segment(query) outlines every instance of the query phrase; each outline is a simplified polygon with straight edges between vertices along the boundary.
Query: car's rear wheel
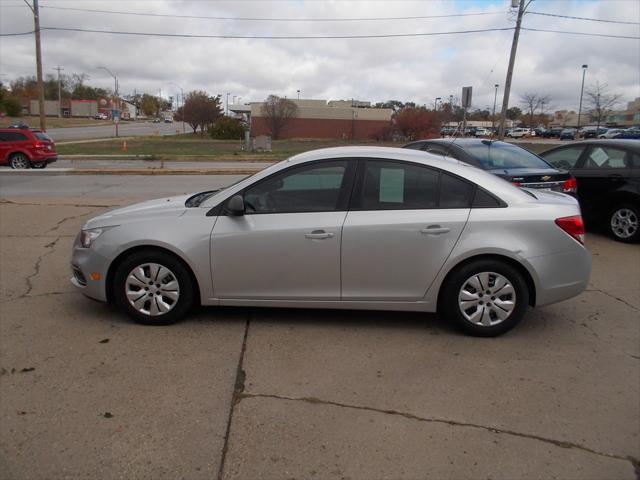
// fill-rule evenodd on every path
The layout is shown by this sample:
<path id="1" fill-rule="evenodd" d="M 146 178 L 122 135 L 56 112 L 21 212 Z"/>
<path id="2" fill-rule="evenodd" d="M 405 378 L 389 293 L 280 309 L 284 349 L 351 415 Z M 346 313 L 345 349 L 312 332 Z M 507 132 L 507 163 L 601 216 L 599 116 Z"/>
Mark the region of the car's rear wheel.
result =
<path id="1" fill-rule="evenodd" d="M 16 169 L 28 169 L 31 165 L 29 159 L 25 154 L 21 153 L 15 153 L 10 157 L 9 164 L 11 168 Z"/>
<path id="2" fill-rule="evenodd" d="M 610 234 L 618 241 L 630 243 L 638 242 L 640 239 L 640 210 L 637 205 L 629 204 L 619 204 L 611 210 L 608 216 L 608 226 Z"/>
<path id="3" fill-rule="evenodd" d="M 525 280 L 518 270 L 503 262 L 495 260 L 479 260 L 467 264 L 455 270 L 446 281 L 441 299 L 441 309 L 447 319 L 453 322 L 466 333 L 476 336 L 488 337 L 500 335 L 511 329 L 523 318 L 529 303 L 529 291 Z"/>
<path id="4" fill-rule="evenodd" d="M 131 318 L 140 323 L 150 325 L 167 325 L 177 322 L 185 316 L 193 305 L 195 296 L 194 291 L 195 286 L 187 269 L 182 262 L 171 255 L 160 251 L 138 252 L 126 258 L 117 268 L 114 279 L 114 297 L 119 306 L 125 310 Z"/>

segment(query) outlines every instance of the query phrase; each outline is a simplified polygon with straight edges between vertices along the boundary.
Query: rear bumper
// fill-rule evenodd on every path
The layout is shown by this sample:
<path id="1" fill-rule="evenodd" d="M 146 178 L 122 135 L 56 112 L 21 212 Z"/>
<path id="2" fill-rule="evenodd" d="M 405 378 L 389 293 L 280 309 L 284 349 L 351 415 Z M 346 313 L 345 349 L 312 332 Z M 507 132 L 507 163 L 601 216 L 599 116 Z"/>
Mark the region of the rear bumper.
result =
<path id="1" fill-rule="evenodd" d="M 536 298 L 536 306 L 542 306 L 562 301 L 576 296 L 586 289 L 589 281 L 591 270 L 591 254 L 584 248 L 576 244 L 575 250 L 527 259 L 529 263 L 537 275 Z"/>

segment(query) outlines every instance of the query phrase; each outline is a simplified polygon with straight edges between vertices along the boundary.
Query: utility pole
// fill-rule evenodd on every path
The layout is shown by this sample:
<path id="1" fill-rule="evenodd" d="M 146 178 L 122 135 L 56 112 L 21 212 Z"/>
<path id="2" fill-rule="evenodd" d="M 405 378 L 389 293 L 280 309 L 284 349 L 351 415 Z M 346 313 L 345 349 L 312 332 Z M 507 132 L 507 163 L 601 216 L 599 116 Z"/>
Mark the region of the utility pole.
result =
<path id="1" fill-rule="evenodd" d="M 57 70 L 58 76 L 57 75 L 58 89 L 58 117 L 62 119 L 62 113 L 61 92 L 61 79 L 60 72 L 64 70 L 63 68 L 62 68 L 58 65 L 57 67 L 53 68 L 53 70 Z"/>
<path id="2" fill-rule="evenodd" d="M 498 139 L 501 140 L 504 138 L 504 128 L 508 106 L 513 73 L 520 31 L 522 20 L 526 6 L 525 5 L 525 0 L 519 0 L 517 17 L 512 44 L 508 68 L 506 78 L 503 99 L 498 135 Z M 528 4 L 533 0 L 529 0 Z"/>
<path id="3" fill-rule="evenodd" d="M 493 108 L 492 121 L 492 135 L 496 134 L 495 133 L 495 115 L 496 107 L 497 95 L 499 84 L 495 84 L 494 87 L 495 87 L 494 100 Z"/>
<path id="4" fill-rule="evenodd" d="M 581 114 L 583 98 L 584 83 L 586 71 L 588 67 L 588 65 L 583 63 L 582 68 L 583 70 L 582 81 L 580 99 L 579 105 L 579 109 L 577 123 L 577 129 L 581 128 L 580 127 Z M 596 132 L 596 136 L 600 133 Z"/>
<path id="5" fill-rule="evenodd" d="M 39 109 L 40 128 L 42 131 L 46 131 L 45 109 L 44 90 L 42 67 L 41 40 L 40 39 L 40 30 L 39 7 L 38 0 L 33 0 L 33 5 L 29 4 L 27 0 L 24 0 L 33 13 L 34 19 L 34 26 L 36 53 L 36 59 L 38 99 Z"/>

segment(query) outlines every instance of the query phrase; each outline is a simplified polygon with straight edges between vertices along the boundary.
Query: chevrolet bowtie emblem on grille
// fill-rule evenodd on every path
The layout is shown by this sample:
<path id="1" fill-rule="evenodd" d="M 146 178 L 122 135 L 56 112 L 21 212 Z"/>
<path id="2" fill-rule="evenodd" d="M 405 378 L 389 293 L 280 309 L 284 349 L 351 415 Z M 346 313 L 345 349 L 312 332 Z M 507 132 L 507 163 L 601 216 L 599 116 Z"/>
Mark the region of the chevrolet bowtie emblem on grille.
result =
<path id="1" fill-rule="evenodd" d="M 551 179 L 551 176 L 542 176 L 541 179 L 543 181 L 547 181 Z"/>

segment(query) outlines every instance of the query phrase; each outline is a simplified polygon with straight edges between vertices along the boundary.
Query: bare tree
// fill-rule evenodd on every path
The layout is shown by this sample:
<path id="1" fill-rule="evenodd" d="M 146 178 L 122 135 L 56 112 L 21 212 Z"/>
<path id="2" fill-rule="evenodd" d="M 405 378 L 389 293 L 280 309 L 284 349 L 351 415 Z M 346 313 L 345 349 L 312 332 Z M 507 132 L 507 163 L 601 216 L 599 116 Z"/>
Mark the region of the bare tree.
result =
<path id="1" fill-rule="evenodd" d="M 589 87 L 586 91 L 586 102 L 591 108 L 591 112 L 592 116 L 596 117 L 597 123 L 597 128 L 599 129 L 602 119 L 611 111 L 613 106 L 618 103 L 622 95 L 609 93 L 607 83 L 601 84 L 597 81 L 596 84 Z"/>
<path id="2" fill-rule="evenodd" d="M 547 95 L 542 95 L 535 93 L 531 93 L 527 92 L 521 96 L 521 100 L 520 102 L 529 118 L 529 127 L 534 129 L 534 118 L 536 113 L 539 109 L 543 110 L 546 103 L 548 109 L 550 101 L 550 97 Z"/>
<path id="3" fill-rule="evenodd" d="M 265 120 L 267 126 L 273 139 L 277 139 L 282 132 L 298 113 L 298 108 L 296 104 L 290 100 L 273 95 L 270 95 L 261 107 L 261 113 Z"/>

